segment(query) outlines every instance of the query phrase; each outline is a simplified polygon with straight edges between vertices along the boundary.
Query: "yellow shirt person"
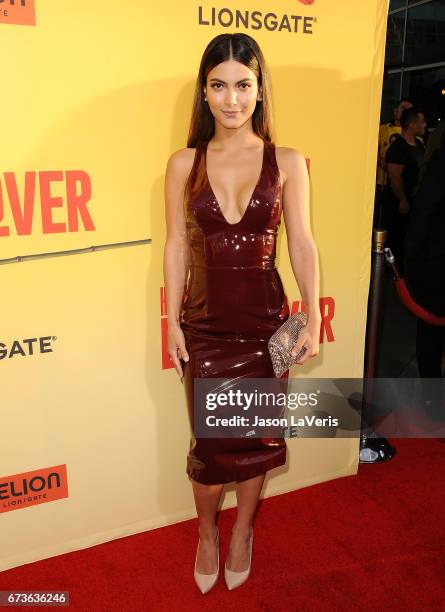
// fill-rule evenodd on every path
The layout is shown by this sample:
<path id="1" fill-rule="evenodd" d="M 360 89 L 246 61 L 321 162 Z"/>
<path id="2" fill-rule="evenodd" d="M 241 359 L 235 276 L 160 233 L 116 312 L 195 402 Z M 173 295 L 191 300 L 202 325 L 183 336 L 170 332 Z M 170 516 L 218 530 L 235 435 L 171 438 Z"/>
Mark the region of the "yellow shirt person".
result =
<path id="1" fill-rule="evenodd" d="M 376 182 L 383 188 L 387 182 L 387 172 L 385 164 L 385 156 L 388 149 L 396 137 L 401 135 L 401 126 L 389 123 L 380 126 L 378 144 L 378 156 L 377 175 Z"/>

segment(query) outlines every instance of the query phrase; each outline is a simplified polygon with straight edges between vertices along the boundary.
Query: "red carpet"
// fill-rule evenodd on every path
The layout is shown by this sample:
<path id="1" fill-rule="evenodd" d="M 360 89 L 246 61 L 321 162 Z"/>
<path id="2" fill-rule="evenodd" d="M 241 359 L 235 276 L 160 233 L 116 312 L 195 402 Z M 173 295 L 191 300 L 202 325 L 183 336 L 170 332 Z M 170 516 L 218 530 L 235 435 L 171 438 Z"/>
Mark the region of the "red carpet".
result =
<path id="1" fill-rule="evenodd" d="M 360 466 L 358 475 L 332 481 L 262 501 L 256 519 L 251 576 L 245 584 L 230 593 L 226 588 L 222 572 L 216 585 L 207 595 L 201 595 L 193 581 L 193 566 L 197 540 L 197 524 L 195 520 L 121 539 L 0 573 L 0 589 L 39 590 L 69 590 L 71 600 L 70 611 L 162 611 L 189 610 L 218 612 L 235 606 L 244 611 L 316 611 L 320 610 L 389 611 L 445 610 L 445 441 L 430 439 L 392 440 L 398 453 L 389 463 Z M 221 567 L 224 562 L 235 509 L 220 513 L 219 523 L 221 535 Z"/>

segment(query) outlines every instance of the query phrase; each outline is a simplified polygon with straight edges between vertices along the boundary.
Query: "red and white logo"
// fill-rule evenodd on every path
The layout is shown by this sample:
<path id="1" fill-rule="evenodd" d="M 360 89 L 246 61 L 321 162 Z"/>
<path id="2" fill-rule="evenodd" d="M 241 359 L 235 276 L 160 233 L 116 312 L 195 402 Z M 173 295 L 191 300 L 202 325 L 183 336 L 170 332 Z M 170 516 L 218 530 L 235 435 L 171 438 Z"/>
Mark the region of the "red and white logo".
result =
<path id="1" fill-rule="evenodd" d="M 34 0 L 1 0 L 0 5 L 0 24 L 27 25 L 36 26 L 35 7 Z"/>

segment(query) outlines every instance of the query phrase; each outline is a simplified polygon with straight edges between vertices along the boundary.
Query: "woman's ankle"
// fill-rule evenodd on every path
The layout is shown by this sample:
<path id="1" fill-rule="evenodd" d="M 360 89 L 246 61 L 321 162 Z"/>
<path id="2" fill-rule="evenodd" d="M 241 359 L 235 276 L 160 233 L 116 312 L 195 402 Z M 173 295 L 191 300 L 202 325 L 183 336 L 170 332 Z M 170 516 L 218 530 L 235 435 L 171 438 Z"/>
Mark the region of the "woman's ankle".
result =
<path id="1" fill-rule="evenodd" d="M 199 537 L 203 540 L 209 540 L 211 541 L 216 540 L 217 534 L 217 528 L 216 524 L 212 524 L 208 525 L 200 525 L 198 529 L 199 535 Z"/>
<path id="2" fill-rule="evenodd" d="M 250 538 L 251 533 L 253 528 L 252 523 L 234 523 L 233 527 L 232 528 L 232 535 L 238 537 L 246 538 L 246 539 Z"/>

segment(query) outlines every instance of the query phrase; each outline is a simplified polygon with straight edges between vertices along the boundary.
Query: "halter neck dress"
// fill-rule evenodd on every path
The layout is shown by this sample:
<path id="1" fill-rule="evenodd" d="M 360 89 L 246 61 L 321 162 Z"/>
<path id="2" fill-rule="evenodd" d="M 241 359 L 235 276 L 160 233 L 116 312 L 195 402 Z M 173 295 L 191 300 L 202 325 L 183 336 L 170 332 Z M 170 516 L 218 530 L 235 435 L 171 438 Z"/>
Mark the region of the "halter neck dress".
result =
<path id="1" fill-rule="evenodd" d="M 209 183 L 206 166 L 207 141 L 200 141 L 196 147 L 194 162 L 187 182 L 184 203 L 184 210 L 190 257 L 190 269 L 181 309 L 180 322 L 189 356 L 189 362 L 181 361 L 191 435 L 185 470 L 189 478 L 204 484 L 239 482 L 263 473 L 286 462 L 286 443 L 284 438 L 270 440 L 262 438 L 197 438 L 194 432 L 194 378 L 222 378 L 235 381 L 241 378 L 275 378 L 267 345 L 269 338 L 289 316 L 289 307 L 280 276 L 275 265 L 277 235 L 282 215 L 282 191 L 274 144 L 263 139 L 264 147 L 261 173 L 242 218 L 236 223 L 228 223 Z M 288 378 L 287 371 L 282 378 Z"/>

